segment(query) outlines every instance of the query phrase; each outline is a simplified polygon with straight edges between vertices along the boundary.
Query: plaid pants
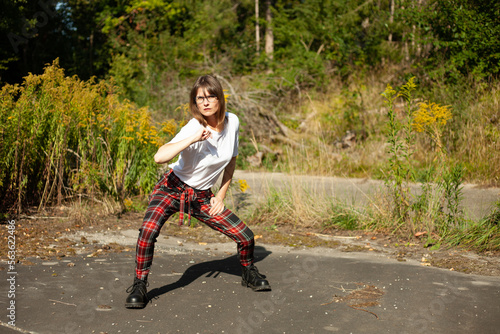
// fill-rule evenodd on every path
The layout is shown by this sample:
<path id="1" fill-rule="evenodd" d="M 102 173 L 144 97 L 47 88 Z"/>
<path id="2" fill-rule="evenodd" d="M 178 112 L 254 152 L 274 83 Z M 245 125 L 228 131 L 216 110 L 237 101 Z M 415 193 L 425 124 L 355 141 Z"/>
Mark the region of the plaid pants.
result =
<path id="1" fill-rule="evenodd" d="M 246 266 L 253 264 L 254 242 L 253 232 L 236 215 L 226 208 L 220 214 L 213 216 L 209 215 L 210 199 L 214 195 L 210 189 L 201 191 L 190 187 L 184 183 L 170 170 L 160 180 L 156 185 L 149 199 L 149 204 L 140 230 L 136 248 L 136 278 L 146 279 L 149 273 L 153 258 L 154 246 L 162 226 L 173 213 L 180 212 L 180 219 L 182 224 L 184 211 L 188 213 L 189 217 L 193 216 L 213 229 L 226 235 L 236 242 L 241 265 Z M 188 205 L 184 205 L 187 199 Z"/>

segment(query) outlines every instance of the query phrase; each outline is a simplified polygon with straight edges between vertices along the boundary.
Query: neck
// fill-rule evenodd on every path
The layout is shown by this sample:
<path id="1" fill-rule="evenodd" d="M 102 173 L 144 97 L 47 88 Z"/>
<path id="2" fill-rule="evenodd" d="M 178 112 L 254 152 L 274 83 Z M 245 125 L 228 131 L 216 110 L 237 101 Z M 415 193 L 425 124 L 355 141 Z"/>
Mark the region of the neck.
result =
<path id="1" fill-rule="evenodd" d="M 209 117 L 211 118 L 206 118 L 207 126 L 211 128 L 216 131 L 220 132 L 223 128 L 224 127 L 224 123 L 222 123 L 218 124 L 216 118 L 214 117 Z"/>
<path id="2" fill-rule="evenodd" d="M 208 124 L 208 127 L 217 132 L 221 132 L 223 128 L 223 126 L 221 125 L 212 125 Z"/>

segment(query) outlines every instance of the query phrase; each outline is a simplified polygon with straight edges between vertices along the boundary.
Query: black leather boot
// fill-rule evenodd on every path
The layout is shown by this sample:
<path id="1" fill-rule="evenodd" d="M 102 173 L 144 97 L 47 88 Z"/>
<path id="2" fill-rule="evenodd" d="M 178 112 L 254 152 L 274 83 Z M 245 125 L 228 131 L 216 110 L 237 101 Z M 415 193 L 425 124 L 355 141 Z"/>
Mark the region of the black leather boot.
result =
<path id="1" fill-rule="evenodd" d="M 130 293 L 126 300 L 125 307 L 128 308 L 144 308 L 148 302 L 147 293 L 147 288 L 148 284 L 146 280 L 142 280 L 135 277 L 133 285 L 129 287 L 125 292 Z"/>
<path id="2" fill-rule="evenodd" d="M 242 285 L 250 288 L 254 291 L 270 291 L 271 287 L 266 279 L 265 275 L 259 273 L 257 267 L 253 265 L 247 266 L 242 266 Z"/>

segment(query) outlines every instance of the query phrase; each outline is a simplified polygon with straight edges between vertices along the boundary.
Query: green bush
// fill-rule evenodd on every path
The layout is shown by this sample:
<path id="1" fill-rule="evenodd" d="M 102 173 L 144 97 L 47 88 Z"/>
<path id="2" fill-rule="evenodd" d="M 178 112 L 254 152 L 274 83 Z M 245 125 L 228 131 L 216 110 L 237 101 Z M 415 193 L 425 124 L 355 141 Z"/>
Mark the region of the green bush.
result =
<path id="1" fill-rule="evenodd" d="M 146 194 L 151 190 L 157 180 L 157 167 L 152 158 L 158 147 L 176 132 L 176 124 L 171 121 L 162 123 L 160 130 L 153 124 L 148 108 L 138 108 L 128 100 L 120 101 L 113 85 L 102 81 L 97 83 L 92 80 L 84 82 L 75 77 L 65 77 L 57 61 L 46 67 L 43 75 L 28 75 L 22 85 L 5 85 L 0 92 L 0 136 L 2 143 L 0 147 L 0 197 L 3 209 L 15 205 L 20 212 L 23 205 L 28 203 L 40 207 L 55 200 L 59 203 L 66 197 L 80 195 L 101 197 L 111 195 L 123 205 L 123 199 L 132 194 Z"/>

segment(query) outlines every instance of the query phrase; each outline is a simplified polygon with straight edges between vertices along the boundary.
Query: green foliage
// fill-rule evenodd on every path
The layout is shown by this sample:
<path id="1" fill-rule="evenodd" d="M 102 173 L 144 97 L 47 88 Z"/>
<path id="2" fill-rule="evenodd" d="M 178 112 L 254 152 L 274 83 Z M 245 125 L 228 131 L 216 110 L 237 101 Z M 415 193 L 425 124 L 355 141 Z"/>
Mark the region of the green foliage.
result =
<path id="1" fill-rule="evenodd" d="M 272 22 L 265 20 L 266 2 L 260 1 L 260 36 L 271 27 L 274 33 L 274 53 L 272 59 L 262 51 L 259 55 L 256 50 L 254 1 L 148 0 L 71 0 L 60 2 L 45 1 L 46 6 L 24 0 L 8 1 L 2 0 L 4 15 L 0 21 L 0 29 L 4 37 L 0 50 L 0 70 L 8 80 L 16 81 L 14 72 L 17 71 L 17 81 L 29 72 L 41 72 L 41 65 L 59 57 L 64 67 L 82 78 L 112 74 L 118 76 L 118 83 L 124 85 L 128 97 L 141 105 L 159 103 L 163 95 L 160 88 L 178 80 L 208 71 L 236 75 L 265 71 L 269 87 L 291 89 L 310 87 L 325 89 L 330 73 L 338 73 L 345 79 L 357 69 L 375 68 L 388 62 L 427 65 L 420 68 L 436 79 L 443 74 L 454 80 L 465 74 L 483 77 L 499 72 L 500 4 L 496 1 L 459 0 L 452 2 L 445 0 L 418 2 L 408 0 L 397 2 L 391 24 L 390 1 L 341 0 L 305 1 L 271 1 Z M 6 37 L 10 33 L 16 34 L 22 42 L 19 46 L 26 54 L 34 53 L 33 64 L 22 52 L 15 53 Z M 148 97 L 152 91 L 156 96 Z"/>
<path id="2" fill-rule="evenodd" d="M 462 189 L 463 176 L 465 171 L 464 167 L 460 164 L 457 164 L 444 171 L 441 181 L 440 179 L 440 187 L 443 189 L 446 208 L 446 223 L 441 232 L 446 235 L 448 227 L 450 227 L 461 223 L 462 217 L 462 211 L 460 207 L 460 204 L 463 198 Z"/>
<path id="3" fill-rule="evenodd" d="M 483 251 L 491 250 L 496 251 L 500 250 L 500 202 L 497 202 L 495 207 L 488 216 L 478 222 L 472 223 L 468 226 L 453 229 L 450 233 L 448 239 L 450 244 L 465 246 L 476 250 Z"/>
<path id="4" fill-rule="evenodd" d="M 256 152 L 255 148 L 247 143 L 245 143 L 246 139 L 245 138 L 241 138 L 240 140 L 239 151 L 238 159 L 236 161 L 236 168 L 239 169 L 246 169 L 249 165 L 245 158 L 252 155 L 256 153 Z"/>
<path id="5" fill-rule="evenodd" d="M 360 227 L 359 220 L 358 216 L 354 212 L 353 210 L 341 205 L 337 203 L 332 202 L 331 217 L 329 221 L 323 223 L 323 227 L 326 229 L 336 228 L 344 230 L 355 230 Z"/>
<path id="6" fill-rule="evenodd" d="M 4 85 L 0 97 L 0 134 L 3 144 L 0 148 L 0 183 L 2 207 L 7 208 L 17 203 L 17 210 L 21 211 L 23 205 L 29 202 L 42 206 L 55 200 L 61 202 L 66 196 L 87 195 L 100 197 L 110 195 L 122 203 L 128 195 L 149 193 L 157 180 L 157 168 L 152 158 L 158 147 L 174 133 L 175 125 L 166 121 L 160 130 L 152 123 L 148 108 L 138 108 L 129 101 L 120 102 L 113 86 L 104 82 L 82 81 L 75 77 L 65 77 L 56 60 L 53 65 L 46 67 L 44 74 L 27 76 L 23 85 Z"/>
<path id="7" fill-rule="evenodd" d="M 424 2 L 423 8 L 415 7 L 413 0 L 406 5 L 409 10 L 404 14 L 410 23 L 419 27 L 419 43 L 431 44 L 430 56 L 423 60 L 427 67 L 427 72 L 436 78 L 444 76 L 455 82 L 463 76 L 471 75 L 481 78 L 500 73 L 500 2 L 492 0 L 487 1 L 465 0 L 450 1 L 444 0 L 434 0 Z"/>

